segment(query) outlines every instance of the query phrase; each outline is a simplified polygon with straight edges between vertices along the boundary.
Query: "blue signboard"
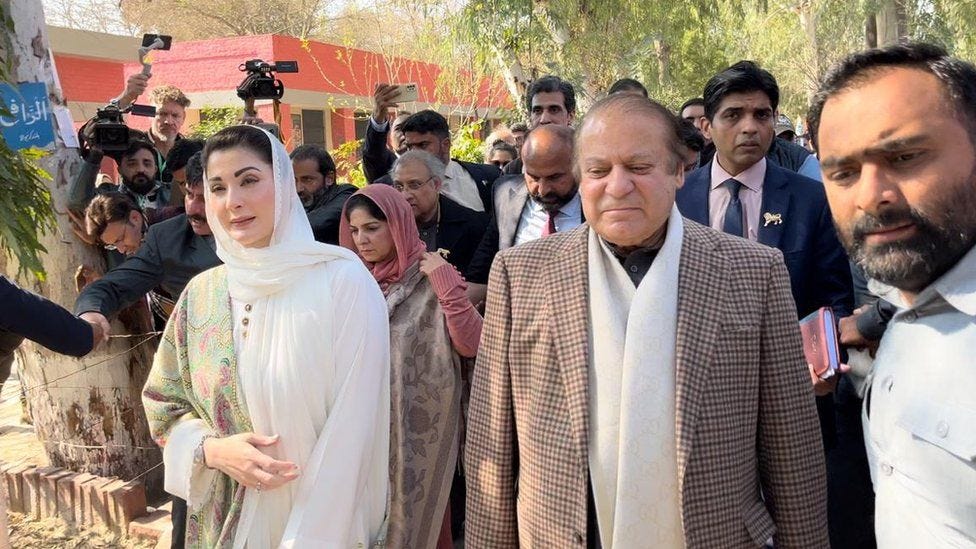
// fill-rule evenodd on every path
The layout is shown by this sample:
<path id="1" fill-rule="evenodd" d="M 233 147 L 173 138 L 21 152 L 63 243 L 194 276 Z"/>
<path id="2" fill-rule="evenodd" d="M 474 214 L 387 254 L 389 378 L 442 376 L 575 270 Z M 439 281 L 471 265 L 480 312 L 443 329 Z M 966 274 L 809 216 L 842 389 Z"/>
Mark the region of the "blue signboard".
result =
<path id="1" fill-rule="evenodd" d="M 55 139 L 52 113 L 48 97 L 46 84 L 42 82 L 30 82 L 14 85 L 0 84 L 0 99 L 8 112 L 0 117 L 0 133 L 10 148 L 16 150 L 33 147 L 44 148 L 53 145 Z"/>

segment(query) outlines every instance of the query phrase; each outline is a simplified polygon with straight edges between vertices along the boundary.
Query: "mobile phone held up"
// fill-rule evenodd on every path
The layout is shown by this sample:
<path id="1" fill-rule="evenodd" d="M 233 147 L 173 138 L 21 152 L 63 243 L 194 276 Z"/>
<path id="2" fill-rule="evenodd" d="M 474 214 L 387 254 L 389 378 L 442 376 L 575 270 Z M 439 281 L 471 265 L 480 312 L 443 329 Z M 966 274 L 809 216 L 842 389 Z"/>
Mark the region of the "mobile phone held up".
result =
<path id="1" fill-rule="evenodd" d="M 404 83 L 402 84 L 395 84 L 399 90 L 399 94 L 396 98 L 397 103 L 418 101 L 418 85 L 415 83 Z"/>

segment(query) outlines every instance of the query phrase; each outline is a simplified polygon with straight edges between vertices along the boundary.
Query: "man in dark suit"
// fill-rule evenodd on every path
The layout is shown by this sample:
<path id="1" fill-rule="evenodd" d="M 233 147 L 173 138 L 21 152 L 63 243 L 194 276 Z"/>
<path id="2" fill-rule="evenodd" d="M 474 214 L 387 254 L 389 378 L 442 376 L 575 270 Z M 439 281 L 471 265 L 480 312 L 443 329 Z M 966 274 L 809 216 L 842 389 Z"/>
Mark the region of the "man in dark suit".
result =
<path id="1" fill-rule="evenodd" d="M 344 203 L 356 190 L 355 186 L 348 184 L 336 184 L 336 165 L 330 154 L 322 146 L 307 144 L 295 149 L 291 154 L 297 190 L 311 225 L 314 236 L 317 241 L 338 246 L 338 233 L 340 220 Z"/>
<path id="2" fill-rule="evenodd" d="M 107 336 L 98 324 L 88 323 L 75 317 L 61 306 L 43 297 L 20 288 L 5 277 L 0 276 L 0 302 L 4 304 L 0 309 L 0 391 L 10 372 L 14 352 L 25 337 L 58 353 L 80 357 L 89 353 L 95 345 L 104 342 Z"/>
<path id="3" fill-rule="evenodd" d="M 473 301 L 485 289 L 492 262 L 498 251 L 550 234 L 571 230 L 582 223 L 583 218 L 578 191 L 578 184 L 573 168 L 574 131 L 568 126 L 554 124 L 538 127 L 529 133 L 523 146 L 524 174 L 504 176 L 496 182 L 494 194 L 494 211 L 486 232 L 465 274 Z"/>
<path id="4" fill-rule="evenodd" d="M 368 182 L 372 183 L 389 173 L 392 166 L 398 155 L 406 151 L 402 126 L 409 114 L 405 113 L 398 114 L 392 121 L 388 121 L 388 111 L 397 107 L 396 101 L 400 94 L 398 86 L 379 82 L 374 89 L 373 100 L 373 110 L 367 125 L 362 150 L 362 159 L 364 174 Z M 392 143 L 389 141 L 392 134 Z"/>
<path id="5" fill-rule="evenodd" d="M 205 214 L 203 194 L 203 173 L 198 154 L 188 163 L 185 202 L 186 213 L 154 225 L 147 231 L 144 242 L 135 255 L 107 273 L 103 277 L 84 288 L 75 303 L 74 312 L 83 319 L 100 325 L 109 334 L 110 327 L 107 319 L 155 289 L 164 302 L 175 300 L 193 276 L 220 263 L 215 251 L 213 239 Z"/>
<path id="6" fill-rule="evenodd" d="M 421 238 L 425 243 L 428 251 L 444 250 L 448 252 L 446 259 L 461 272 L 465 272 L 472 257 L 485 232 L 488 220 L 487 215 L 461 206 L 440 193 L 445 167 L 441 161 L 425 151 L 414 150 L 406 152 L 397 159 L 391 171 L 394 188 L 400 191 L 411 205 Z"/>
<path id="7" fill-rule="evenodd" d="M 441 193 L 462 206 L 481 212 L 490 212 L 492 207 L 491 196 L 492 185 L 502 172 L 494 166 L 453 160 L 450 156 L 451 140 L 448 122 L 442 115 L 432 110 L 424 110 L 409 116 L 403 123 L 404 143 L 407 150 L 419 149 L 428 152 L 445 164 L 445 174 Z M 392 184 L 392 178 L 388 174 L 374 181 L 375 183 Z"/>
<path id="8" fill-rule="evenodd" d="M 704 88 L 705 116 L 702 121 L 704 135 L 713 141 L 716 151 L 713 160 L 690 174 L 677 194 L 676 203 L 685 217 L 719 230 L 776 248 L 783 252 L 797 313 L 802 318 L 821 307 L 830 306 L 839 318 L 851 315 L 853 308 L 853 286 L 848 259 L 837 237 L 822 184 L 780 167 L 765 157 L 773 139 L 779 92 L 774 76 L 750 61 L 741 61 L 711 78 Z M 840 376 L 835 376 L 828 382 L 821 381 L 811 373 L 817 400 L 824 446 L 830 452 L 837 442 L 835 411 L 830 392 Z M 842 510 L 843 498 L 831 489 L 828 511 L 835 517 Z M 836 476 L 835 470 L 828 469 L 828 480 Z"/>
<path id="9" fill-rule="evenodd" d="M 743 61 L 716 75 L 706 84 L 704 133 L 717 146 L 714 160 L 688 175 L 677 195 L 677 204 L 683 215 L 702 224 L 780 249 L 784 255 L 799 316 L 804 316 L 823 306 L 831 306 L 838 316 L 849 316 L 853 307 L 853 288 L 847 257 L 836 236 L 823 185 L 775 165 L 764 157 L 772 142 L 779 89 L 772 75 L 751 62 Z"/>

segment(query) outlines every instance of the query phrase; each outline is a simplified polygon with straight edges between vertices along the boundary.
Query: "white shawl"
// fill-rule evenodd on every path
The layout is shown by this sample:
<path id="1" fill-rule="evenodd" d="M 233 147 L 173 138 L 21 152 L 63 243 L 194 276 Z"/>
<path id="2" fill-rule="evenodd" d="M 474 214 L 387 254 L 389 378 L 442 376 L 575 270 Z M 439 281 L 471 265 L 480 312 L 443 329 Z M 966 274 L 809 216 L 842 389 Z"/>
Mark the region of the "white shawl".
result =
<path id="1" fill-rule="evenodd" d="M 590 229 L 588 245 L 588 270 L 591 335 L 590 347 L 589 466 L 602 547 L 620 549 L 651 547 L 668 549 L 685 547 L 679 506 L 675 428 L 675 366 L 678 269 L 683 231 L 681 214 L 673 206 L 664 243 L 649 270 L 636 289 L 618 260 L 595 232 Z"/>
<path id="2" fill-rule="evenodd" d="M 279 434 L 279 442 L 268 451 L 274 457 L 299 463 L 300 478 L 270 492 L 247 489 L 233 547 L 312 547 L 344 549 L 361 544 L 368 546 L 380 536 L 386 511 L 389 450 L 389 337 L 385 298 L 359 258 L 347 249 L 316 242 L 296 191 L 291 160 L 279 140 L 265 132 L 272 145 L 275 186 L 275 229 L 268 248 L 244 248 L 227 234 L 209 207 L 212 199 L 206 184 L 207 216 L 217 242 L 217 254 L 227 267 L 228 288 L 236 310 L 250 303 L 248 334 L 237 348 L 238 371 L 249 418 L 256 434 Z"/>

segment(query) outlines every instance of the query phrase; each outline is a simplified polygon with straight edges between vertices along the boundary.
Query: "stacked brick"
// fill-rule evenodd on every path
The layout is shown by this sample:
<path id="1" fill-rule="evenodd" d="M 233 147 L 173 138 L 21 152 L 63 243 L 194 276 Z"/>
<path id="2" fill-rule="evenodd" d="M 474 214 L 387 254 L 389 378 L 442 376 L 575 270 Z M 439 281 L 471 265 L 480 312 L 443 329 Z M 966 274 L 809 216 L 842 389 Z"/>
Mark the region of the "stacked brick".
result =
<path id="1" fill-rule="evenodd" d="M 57 467 L 37 467 L 29 464 L 0 462 L 0 480 L 6 488 L 9 511 L 24 514 L 34 520 L 56 518 L 78 526 L 92 526 L 112 530 L 122 535 L 131 535 L 142 538 L 156 539 L 161 536 L 169 521 L 169 513 L 163 510 L 148 511 L 144 484 L 138 481 L 127 482 L 114 478 L 105 478 L 85 473 L 77 473 Z"/>

